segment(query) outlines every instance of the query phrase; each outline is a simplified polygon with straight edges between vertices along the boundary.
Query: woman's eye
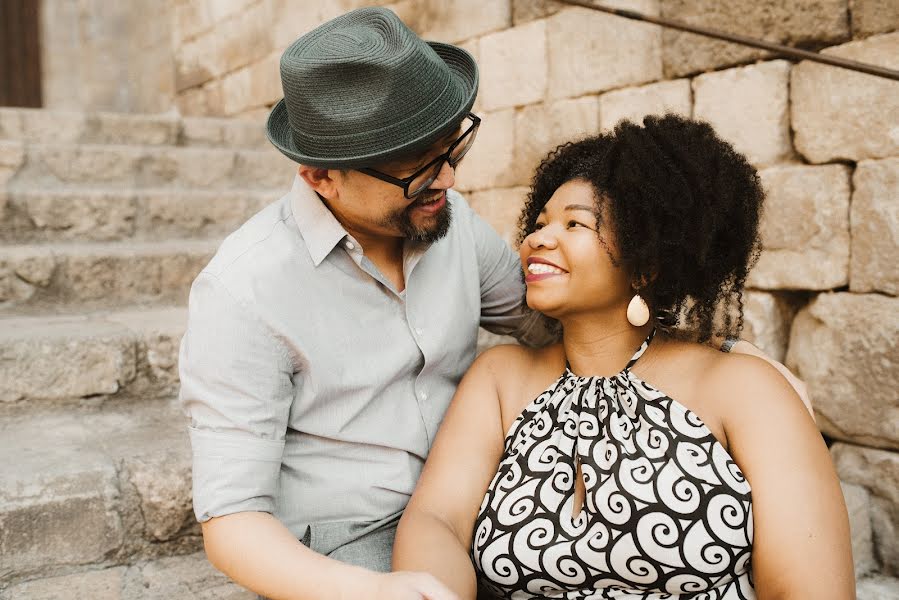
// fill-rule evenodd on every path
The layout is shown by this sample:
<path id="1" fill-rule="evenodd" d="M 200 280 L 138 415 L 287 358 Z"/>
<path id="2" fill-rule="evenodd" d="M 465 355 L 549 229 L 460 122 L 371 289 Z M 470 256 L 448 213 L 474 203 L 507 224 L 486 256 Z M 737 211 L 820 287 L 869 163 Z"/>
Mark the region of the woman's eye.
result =
<path id="1" fill-rule="evenodd" d="M 569 221 L 567 225 L 570 228 L 578 226 L 583 227 L 588 227 L 582 223 L 575 221 Z"/>
<path id="2" fill-rule="evenodd" d="M 534 231 L 537 231 L 543 228 L 545 224 L 541 223 L 535 223 L 534 227 Z"/>

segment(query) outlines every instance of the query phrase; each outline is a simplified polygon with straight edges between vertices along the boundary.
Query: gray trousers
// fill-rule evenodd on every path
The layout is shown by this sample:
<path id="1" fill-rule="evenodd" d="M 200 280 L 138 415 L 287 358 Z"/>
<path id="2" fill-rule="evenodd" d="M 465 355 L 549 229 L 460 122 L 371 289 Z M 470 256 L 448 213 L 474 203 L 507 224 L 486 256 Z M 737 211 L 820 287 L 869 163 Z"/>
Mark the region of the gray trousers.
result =
<path id="1" fill-rule="evenodd" d="M 369 523 L 346 522 L 320 523 L 307 526 L 306 533 L 300 541 L 306 546 L 319 553 L 342 562 L 381 572 L 390 572 L 393 544 L 399 519 L 403 513 L 398 513 L 383 520 Z M 259 596 L 259 600 L 267 600 L 263 597 Z"/>

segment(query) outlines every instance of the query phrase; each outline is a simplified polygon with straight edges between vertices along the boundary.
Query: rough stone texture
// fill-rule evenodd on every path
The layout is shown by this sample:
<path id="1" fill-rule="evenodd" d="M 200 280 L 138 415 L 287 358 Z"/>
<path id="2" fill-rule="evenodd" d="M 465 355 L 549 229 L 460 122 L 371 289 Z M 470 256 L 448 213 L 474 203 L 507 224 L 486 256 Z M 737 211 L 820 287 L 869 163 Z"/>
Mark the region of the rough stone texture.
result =
<path id="1" fill-rule="evenodd" d="M 121 590 L 124 582 L 126 567 L 120 567 L 95 571 L 91 571 L 36 580 L 27 582 L 13 586 L 4 592 L 0 592 L 0 600 L 24 598 L 31 600 L 61 600 L 65 598 L 74 598 L 96 600 L 122 600 Z"/>
<path id="2" fill-rule="evenodd" d="M 662 78 L 661 49 L 661 32 L 658 26 L 628 21 L 618 17 L 578 7 L 563 10 L 546 19 L 549 68 L 549 98 L 572 97 L 656 80 Z M 658 0 L 621 0 L 607 4 L 651 14 L 658 15 Z"/>
<path id="3" fill-rule="evenodd" d="M 544 97 L 547 83 L 546 23 L 542 20 L 481 37 L 479 44 L 479 51 L 481 75 L 479 93 L 484 110 L 488 111 L 538 102 Z"/>
<path id="4" fill-rule="evenodd" d="M 871 523 L 870 495 L 867 489 L 859 485 L 841 482 L 841 486 L 849 517 L 850 525 L 852 549 L 855 577 L 859 578 L 876 570 L 877 565 L 873 552 L 873 537 Z"/>
<path id="5" fill-rule="evenodd" d="M 791 77 L 791 117 L 796 149 L 811 163 L 820 163 L 843 159 L 855 161 L 899 155 L 899 96 L 896 92 L 896 82 L 882 78 L 806 61 L 794 66 Z M 823 53 L 895 69 L 899 68 L 899 32 L 871 37 L 865 40 L 825 49 Z"/>
<path id="6" fill-rule="evenodd" d="M 601 95 L 599 99 L 601 126 L 603 130 L 611 130 L 619 120 L 627 119 L 639 123 L 648 115 L 659 115 L 671 112 L 689 117 L 692 113 L 692 96 L 690 79 L 667 81 L 609 92 Z"/>
<path id="7" fill-rule="evenodd" d="M 26 399 L 52 399 L 80 397 L 115 393 L 133 379 L 136 373 L 134 336 L 123 327 L 101 323 L 93 323 L 88 326 L 86 322 L 71 318 L 66 322 L 51 321 L 42 325 L 32 321 L 0 321 L 0 402 L 14 402 Z"/>
<path id="8" fill-rule="evenodd" d="M 755 0 L 748 2 L 741 0 L 661 0 L 662 16 L 695 25 L 744 35 L 793 46 L 825 45 L 842 42 L 849 38 L 849 24 L 846 0 L 793 0 L 789 2 L 774 0 Z M 764 51 L 667 28 L 663 34 L 663 52 L 666 77 L 678 77 L 747 62 L 766 56 Z"/>
<path id="9" fill-rule="evenodd" d="M 184 43 L 175 53 L 175 88 L 178 92 L 200 85 L 225 72 L 224 60 L 221 53 L 217 52 L 217 41 L 214 32 L 210 31 L 190 41 Z"/>
<path id="10" fill-rule="evenodd" d="M 275 49 L 284 49 L 305 33 L 313 29 L 324 22 L 356 8 L 373 3 L 362 0 L 332 0 L 325 2 L 318 1 L 312 2 L 297 2 L 293 0 L 271 0 L 271 11 L 272 19 L 270 24 L 272 44 Z"/>
<path id="11" fill-rule="evenodd" d="M 411 27 L 425 39 L 454 43 L 463 41 L 492 32 L 511 27 L 511 2 L 504 0 L 456 0 L 449 2 L 442 0 L 419 0 L 417 10 L 419 17 Z"/>
<path id="12" fill-rule="evenodd" d="M 18 142 L 6 141 L 0 141 L 0 185 L 4 185 L 15 176 L 24 163 L 25 159 L 25 150 L 23 144 Z M 3 211 L 0 209 L 0 223 L 2 223 Z"/>
<path id="13" fill-rule="evenodd" d="M 789 83 L 790 63 L 781 59 L 749 66 L 700 75 L 693 80 L 694 104 L 693 116 L 712 124 L 718 133 L 757 166 L 768 165 L 789 159 L 793 153 L 790 137 L 789 110 Z"/>
<path id="14" fill-rule="evenodd" d="M 486 221 L 492 226 L 507 243 L 514 245 L 517 235 L 517 223 L 527 192 L 527 188 L 523 187 L 499 189 L 473 193 L 468 196 L 469 205 Z"/>
<path id="15" fill-rule="evenodd" d="M 857 581 L 856 592 L 856 596 L 857 600 L 899 600 L 899 579 L 882 576 L 874 576 Z"/>
<path id="16" fill-rule="evenodd" d="M 899 200 L 899 157 L 880 161 L 864 161 L 858 164 L 853 179 L 853 191 L 850 221 L 852 237 L 850 272 L 850 290 L 858 292 L 878 291 L 899 296 Z"/>
<path id="17" fill-rule="evenodd" d="M 149 457 L 136 458 L 128 462 L 131 484 L 134 485 L 140 497 L 140 507 L 146 526 L 147 534 L 156 540 L 164 541 L 172 539 L 184 528 L 194 524 L 191 497 L 191 453 L 171 451 Z"/>
<path id="18" fill-rule="evenodd" d="M 547 154 L 558 145 L 598 133 L 600 112 L 598 98 L 594 96 L 588 96 L 576 99 L 568 99 L 526 107 L 517 112 L 515 120 L 515 157 L 516 181 L 523 185 L 530 183 L 537 167 Z"/>
<path id="19" fill-rule="evenodd" d="M 845 293 L 819 295 L 810 305 L 799 312 L 793 321 L 787 363 L 807 384 L 819 425 L 824 433 L 834 438 L 872 446 L 899 448 L 899 401 L 895 392 L 899 387 L 899 341 L 899 321 L 896 317 L 899 306 L 899 299 L 873 294 L 861 295 Z"/>
<path id="20" fill-rule="evenodd" d="M 269 149 L 271 145 L 266 137 L 264 128 L 254 124 L 249 124 L 231 119 L 201 118 L 183 118 L 179 141 L 183 145 L 206 146 L 219 146 L 233 148 L 262 149 Z"/>
<path id="21" fill-rule="evenodd" d="M 741 336 L 761 349 L 769 356 L 780 362 L 784 361 L 790 334 L 790 327 L 794 316 L 798 308 L 796 299 L 790 297 L 784 294 L 777 294 L 755 291 L 745 291 L 744 296 L 744 328 Z"/>
<path id="22" fill-rule="evenodd" d="M 272 22 L 272 14 L 270 2 L 254 0 L 251 2 L 242 2 L 245 6 L 237 7 L 232 11 L 228 11 L 212 32 L 215 37 L 214 46 L 220 55 L 221 64 L 227 73 L 261 59 L 273 50 L 270 33 Z M 212 2 L 213 7 L 219 2 Z"/>
<path id="23" fill-rule="evenodd" d="M 14 246 L 7 249 L 7 257 L 0 260 L 0 314 L 28 307 L 78 305 L 95 306 L 151 300 L 185 302 L 191 281 L 212 257 L 217 243 L 206 240 L 183 240 L 165 244 L 143 243 L 136 242 L 126 245 L 111 243 L 78 244 L 49 246 Z"/>
<path id="24" fill-rule="evenodd" d="M 761 171 L 760 175 L 767 194 L 760 230 L 763 251 L 747 282 L 750 287 L 766 289 L 801 289 L 824 290 L 846 285 L 849 281 L 850 234 L 849 230 L 850 170 L 842 165 L 794 166 L 772 167 Z"/>
<path id="25" fill-rule="evenodd" d="M 515 179 L 515 112 L 513 108 L 481 115 L 482 121 L 478 134 L 478 139 L 456 171 L 456 189 L 463 191 L 480 190 L 501 187 L 509 187 L 519 184 Z"/>
<path id="26" fill-rule="evenodd" d="M 899 4 L 894 0 L 849 0 L 849 5 L 851 17 L 852 34 L 854 38 L 865 37 L 879 33 L 886 33 L 899 29 Z M 896 595 L 899 596 L 899 590 Z"/>
<path id="27" fill-rule="evenodd" d="M 552 0 L 512 0 L 512 17 L 514 25 L 518 25 L 523 23 L 553 15 L 569 6 L 561 2 L 557 2 Z"/>
<path id="28" fill-rule="evenodd" d="M 899 572 L 899 453 L 891 451 L 873 449 L 841 443 L 837 443 L 831 449 L 832 457 L 841 480 L 867 488 L 871 495 L 871 505 L 872 527 L 876 555 L 881 565 L 881 573 L 896 576 Z"/>
<path id="29" fill-rule="evenodd" d="M 98 453 L 85 449 L 72 454 L 72 447 L 40 448 L 39 438 L 25 441 L 15 430 L 4 429 L 4 454 L 23 461 L 15 464 L 7 464 L 0 476 L 0 563 L 0 582 L 11 576 L 38 572 L 42 569 L 58 565 L 78 565 L 102 561 L 107 554 L 116 550 L 124 542 L 124 530 L 118 515 L 119 492 L 113 463 Z M 53 433 L 57 443 L 62 433 L 57 431 Z"/>
<path id="30" fill-rule="evenodd" d="M 178 0 L 173 7 L 173 42 L 176 46 L 188 41 L 209 30 L 214 24 L 208 0 Z"/>

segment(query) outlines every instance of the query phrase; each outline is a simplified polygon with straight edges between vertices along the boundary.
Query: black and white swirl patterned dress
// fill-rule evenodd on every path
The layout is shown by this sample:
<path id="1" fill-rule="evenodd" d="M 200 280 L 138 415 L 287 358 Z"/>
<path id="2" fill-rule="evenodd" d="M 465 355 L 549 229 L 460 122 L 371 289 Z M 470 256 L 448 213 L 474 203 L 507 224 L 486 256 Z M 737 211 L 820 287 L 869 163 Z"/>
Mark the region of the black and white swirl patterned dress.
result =
<path id="1" fill-rule="evenodd" d="M 498 597 L 518 600 L 534 598 L 644 600 L 750 600 L 755 598 L 750 571 L 753 534 L 750 486 L 734 461 L 697 415 L 634 375 L 630 370 L 652 341 L 651 333 L 622 372 L 612 377 L 578 377 L 567 368 L 560 378 L 528 405 L 509 429 L 500 466 L 488 489 L 477 516 L 471 554 L 481 582 Z M 578 517 L 572 519 L 577 461 L 581 466 L 587 493 Z"/>

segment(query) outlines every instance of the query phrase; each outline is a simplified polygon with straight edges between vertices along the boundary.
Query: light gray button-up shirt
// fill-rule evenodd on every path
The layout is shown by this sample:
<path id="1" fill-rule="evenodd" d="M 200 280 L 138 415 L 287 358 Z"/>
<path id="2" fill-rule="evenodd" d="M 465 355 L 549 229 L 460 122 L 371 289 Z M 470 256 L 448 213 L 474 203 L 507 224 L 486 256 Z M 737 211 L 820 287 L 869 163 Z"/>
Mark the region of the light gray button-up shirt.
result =
<path id="1" fill-rule="evenodd" d="M 290 193 L 257 214 L 224 241 L 214 258 L 195 280 L 190 293 L 188 326 L 180 352 L 181 400 L 189 417 L 193 455 L 194 509 L 199 521 L 241 511 L 270 511 L 298 537 L 313 523 L 372 522 L 397 514 L 405 507 L 458 382 L 474 359 L 479 324 L 496 333 L 514 335 L 528 345 L 547 341 L 539 316 L 523 306 L 524 291 L 518 257 L 454 190 L 447 194 L 454 215 L 447 236 L 430 246 L 408 243 L 404 249 L 405 291 L 397 292 L 313 192 L 298 176 Z"/>

